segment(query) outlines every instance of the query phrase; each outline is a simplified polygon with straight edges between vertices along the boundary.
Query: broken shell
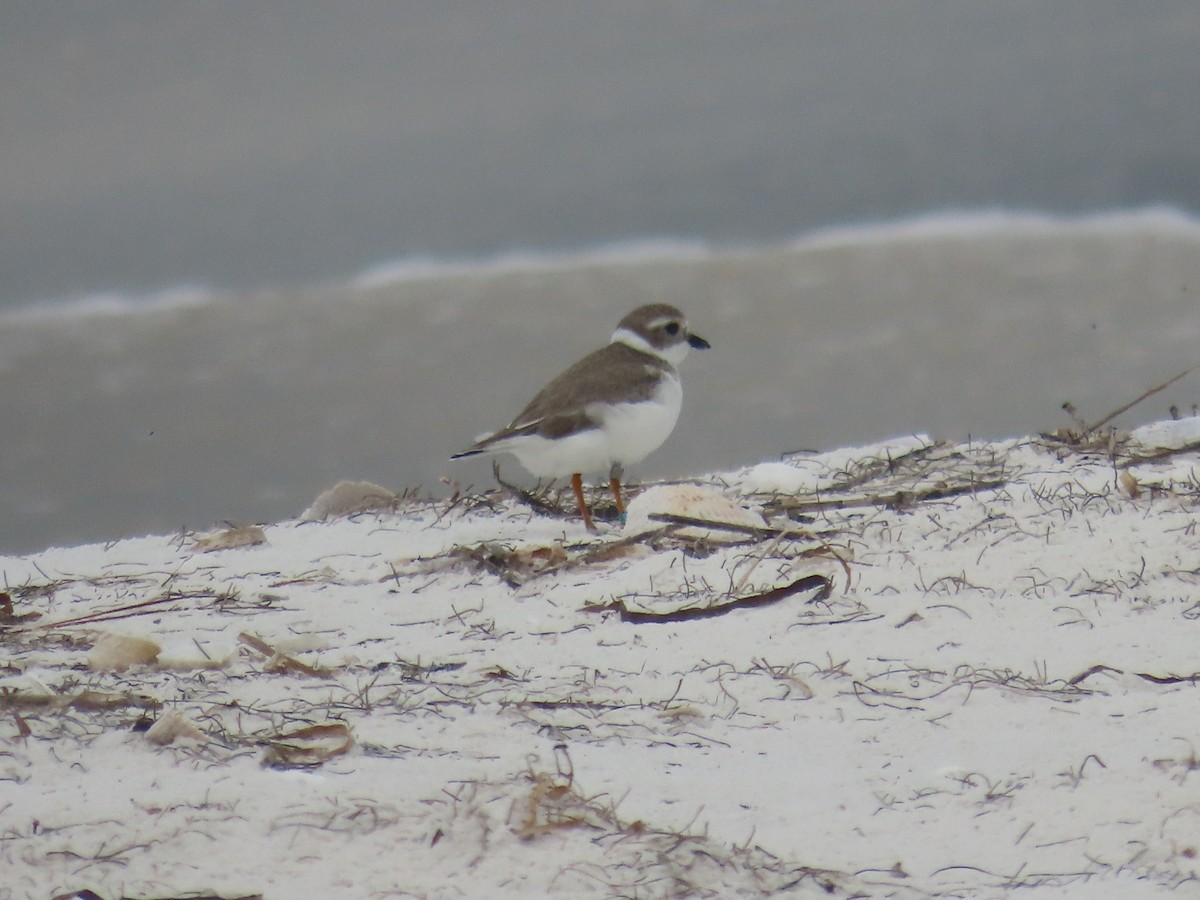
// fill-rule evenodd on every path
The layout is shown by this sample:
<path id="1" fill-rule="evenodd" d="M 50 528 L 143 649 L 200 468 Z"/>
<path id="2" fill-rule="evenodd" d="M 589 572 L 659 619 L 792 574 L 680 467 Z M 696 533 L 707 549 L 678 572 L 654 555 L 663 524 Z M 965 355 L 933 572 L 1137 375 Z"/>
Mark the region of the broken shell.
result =
<path id="1" fill-rule="evenodd" d="M 150 664 L 156 662 L 161 648 L 159 644 L 150 639 L 114 633 L 104 633 L 99 636 L 87 657 L 87 665 L 91 670 L 121 672 L 134 665 Z"/>
<path id="2" fill-rule="evenodd" d="M 639 534 L 662 527 L 663 523 L 653 516 L 673 516 L 730 526 L 730 529 L 695 527 L 688 527 L 675 533 L 685 539 L 699 539 L 714 543 L 744 540 L 748 530 L 764 528 L 766 523 L 762 516 L 738 504 L 713 487 L 682 484 L 678 485 L 655 485 L 640 493 L 629 504 L 624 532 L 628 534 Z"/>

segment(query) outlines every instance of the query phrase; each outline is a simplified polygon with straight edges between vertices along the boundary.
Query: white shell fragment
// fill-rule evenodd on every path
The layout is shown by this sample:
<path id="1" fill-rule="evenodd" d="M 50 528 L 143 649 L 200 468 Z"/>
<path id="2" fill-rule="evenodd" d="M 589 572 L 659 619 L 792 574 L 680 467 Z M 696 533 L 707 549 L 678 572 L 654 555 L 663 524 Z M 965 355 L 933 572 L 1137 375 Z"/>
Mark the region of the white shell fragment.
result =
<path id="1" fill-rule="evenodd" d="M 675 516 L 753 529 L 766 527 L 763 517 L 733 501 L 715 488 L 688 484 L 655 485 L 639 494 L 629 503 L 624 533 L 629 535 L 640 534 L 663 527 L 664 522 L 652 517 L 658 515 Z M 679 537 L 717 542 L 728 540 L 745 540 L 746 531 L 697 527 L 688 527 L 676 533 Z"/>
<path id="2" fill-rule="evenodd" d="M 159 718 L 145 733 L 144 737 L 152 743 L 162 746 L 168 745 L 179 739 L 202 741 L 206 739 L 204 733 L 198 728 L 183 714 L 176 710 L 171 710 Z"/>
<path id="3" fill-rule="evenodd" d="M 193 549 L 199 552 L 209 552 L 260 545 L 266 542 L 265 531 L 262 526 L 253 525 L 233 527 L 197 540 Z"/>
<path id="4" fill-rule="evenodd" d="M 99 636 L 87 657 L 87 665 L 91 670 L 123 672 L 132 666 L 156 663 L 161 648 L 158 642 L 145 638 L 114 633 L 104 633 Z"/>
<path id="5" fill-rule="evenodd" d="M 348 752 L 354 745 L 353 735 L 346 723 L 332 722 L 312 725 L 278 735 L 270 740 L 263 757 L 264 765 L 277 768 L 305 768 L 318 766 L 331 758 Z"/>
<path id="6" fill-rule="evenodd" d="M 301 520 L 314 521 L 390 507 L 398 498 L 394 492 L 371 482 L 343 480 L 320 494 L 309 508 L 302 513 Z"/>

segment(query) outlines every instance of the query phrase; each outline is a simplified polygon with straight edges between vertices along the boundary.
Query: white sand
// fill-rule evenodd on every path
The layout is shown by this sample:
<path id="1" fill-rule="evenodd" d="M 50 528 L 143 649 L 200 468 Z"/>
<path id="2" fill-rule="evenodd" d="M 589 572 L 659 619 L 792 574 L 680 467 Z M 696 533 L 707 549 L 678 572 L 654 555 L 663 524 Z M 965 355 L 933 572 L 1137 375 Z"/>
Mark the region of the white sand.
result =
<path id="1" fill-rule="evenodd" d="M 698 542 L 662 534 L 621 545 L 617 528 L 592 540 L 575 518 L 552 518 L 502 494 L 450 503 L 397 502 L 393 509 L 322 522 L 282 522 L 239 538 L 264 542 L 202 552 L 195 536 L 151 537 L 0 559 L 14 615 L 0 637 L 0 898 L 49 897 L 88 888 L 101 897 L 454 897 L 875 896 L 1128 898 L 1195 894 L 1200 846 L 1200 718 L 1193 674 L 1200 671 L 1200 487 L 1195 422 L 1161 423 L 1109 448 L 1070 449 L 1039 439 L 940 448 L 918 438 L 756 467 L 703 480 L 771 522 L 811 533 Z M 652 614 L 761 596 L 809 574 L 831 576 L 833 592 L 823 601 L 801 593 L 709 618 L 625 621 L 611 603 Z M 150 640 L 149 659 L 117 672 L 107 633 Z M 788 521 L 780 505 L 819 497 L 828 504 L 811 522 Z"/>

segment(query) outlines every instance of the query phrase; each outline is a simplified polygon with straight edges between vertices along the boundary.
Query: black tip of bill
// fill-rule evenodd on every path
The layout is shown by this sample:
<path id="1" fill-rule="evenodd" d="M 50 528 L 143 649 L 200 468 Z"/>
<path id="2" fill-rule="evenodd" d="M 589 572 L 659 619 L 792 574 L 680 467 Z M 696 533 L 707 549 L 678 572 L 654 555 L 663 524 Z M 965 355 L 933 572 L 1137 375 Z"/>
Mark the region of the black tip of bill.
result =
<path id="1" fill-rule="evenodd" d="M 706 339 L 692 333 L 688 338 L 688 343 L 692 348 L 699 349 L 709 349 L 711 345 Z"/>

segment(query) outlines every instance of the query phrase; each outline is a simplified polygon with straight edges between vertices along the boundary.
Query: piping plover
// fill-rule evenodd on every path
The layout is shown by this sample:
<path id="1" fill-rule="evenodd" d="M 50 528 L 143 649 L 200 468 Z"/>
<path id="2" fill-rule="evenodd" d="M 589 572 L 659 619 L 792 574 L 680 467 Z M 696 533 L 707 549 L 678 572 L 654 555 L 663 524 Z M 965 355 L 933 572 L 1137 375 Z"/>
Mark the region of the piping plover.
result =
<path id="1" fill-rule="evenodd" d="M 621 320 L 609 344 L 572 365 L 543 388 L 512 422 L 500 430 L 480 438 L 452 459 L 482 454 L 509 452 L 534 476 L 554 478 L 569 475 L 585 526 L 593 533 L 596 529 L 582 491 L 582 473 L 606 469 L 619 514 L 625 515 L 620 486 L 624 465 L 638 462 L 662 444 L 674 428 L 681 408 L 682 390 L 676 367 L 692 348 L 707 349 L 710 342 L 690 332 L 686 319 L 678 309 L 666 304 L 649 304 L 633 310 Z"/>

